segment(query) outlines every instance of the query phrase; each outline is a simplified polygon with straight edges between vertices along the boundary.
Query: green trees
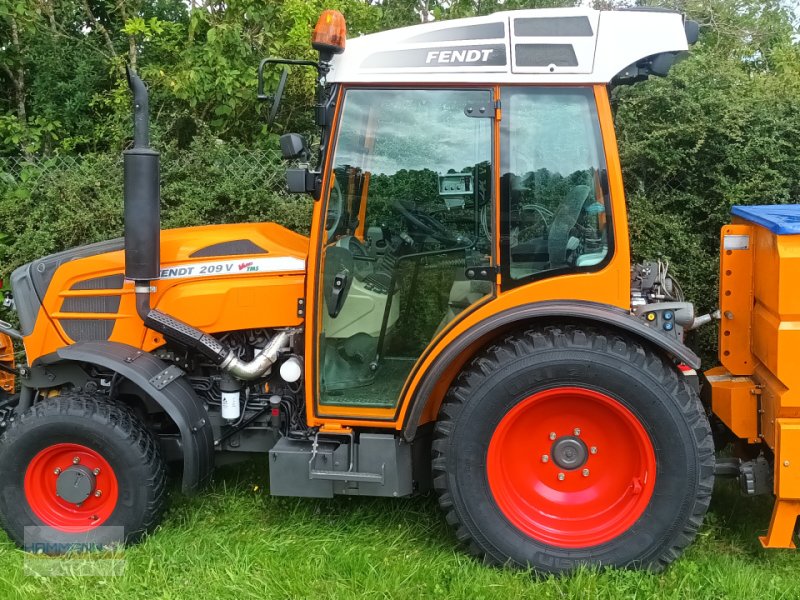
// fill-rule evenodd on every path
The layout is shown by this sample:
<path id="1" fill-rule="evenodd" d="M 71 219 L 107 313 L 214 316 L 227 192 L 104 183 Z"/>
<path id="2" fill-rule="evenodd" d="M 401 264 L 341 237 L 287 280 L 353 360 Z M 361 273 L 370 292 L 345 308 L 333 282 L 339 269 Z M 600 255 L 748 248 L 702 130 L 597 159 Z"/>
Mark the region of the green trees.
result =
<path id="1" fill-rule="evenodd" d="M 719 228 L 730 219 L 730 208 L 735 204 L 765 204 L 800 202 L 800 47 L 797 42 L 797 16 L 788 5 L 777 1 L 760 2 L 717 0 L 680 2 L 702 25 L 700 42 L 693 47 L 688 58 L 673 69 L 667 78 L 616 90 L 614 97 L 618 135 L 630 213 L 633 252 L 637 258 L 662 256 L 670 260 L 688 295 L 704 311 L 716 307 Z M 706 328 L 697 343 L 709 358 L 714 347 L 713 328 Z"/>
<path id="2" fill-rule="evenodd" d="M 125 63 L 139 71 L 150 87 L 153 96 L 155 136 L 161 141 L 187 143 L 195 133 L 205 128 L 220 138 L 250 143 L 265 142 L 262 109 L 254 100 L 255 68 L 261 58 L 270 55 L 311 57 L 310 33 L 318 15 L 327 6 L 345 11 L 351 35 L 372 31 L 379 27 L 380 10 L 359 0 L 340 0 L 333 2 L 297 0 L 233 0 L 224 4 L 205 0 L 60 0 L 0 0 L 0 113 L 0 155 L 121 150 L 129 135 L 129 102 L 124 77 Z M 308 106 L 314 97 L 307 92 L 314 82 L 299 70 L 288 91 L 287 106 Z M 283 119 L 306 123 L 307 116 L 294 111 Z"/>
<path id="3" fill-rule="evenodd" d="M 49 154 L 59 152 L 120 151 L 128 139 L 128 100 L 124 79 L 124 64 L 137 68 L 152 88 L 155 138 L 186 145 L 196 132 L 206 129 L 219 138 L 255 144 L 269 141 L 264 128 L 264 108 L 254 102 L 255 66 L 260 58 L 270 55 L 312 57 L 309 39 L 316 18 L 323 8 L 336 8 L 345 12 L 350 36 L 427 20 L 456 18 L 524 7 L 570 6 L 578 0 L 381 0 L 234 0 L 224 3 L 199 0 L 0 0 L 0 155 Z M 711 121 L 720 122 L 715 116 L 726 112 L 720 80 L 736 75 L 743 92 L 769 85 L 795 90 L 800 76 L 796 15 L 782 0 L 660 0 L 650 3 L 684 10 L 703 24 L 701 40 L 680 72 L 684 77 L 644 84 L 617 96 L 620 103 L 662 102 L 661 95 L 687 85 L 684 96 Z M 298 70 L 291 79 L 279 126 L 308 127 L 313 73 Z M 597 0 L 603 7 L 632 4 L 630 0 Z M 694 102 L 696 96 L 717 96 L 717 104 Z M 627 128 L 625 107 L 620 104 L 620 127 Z"/>

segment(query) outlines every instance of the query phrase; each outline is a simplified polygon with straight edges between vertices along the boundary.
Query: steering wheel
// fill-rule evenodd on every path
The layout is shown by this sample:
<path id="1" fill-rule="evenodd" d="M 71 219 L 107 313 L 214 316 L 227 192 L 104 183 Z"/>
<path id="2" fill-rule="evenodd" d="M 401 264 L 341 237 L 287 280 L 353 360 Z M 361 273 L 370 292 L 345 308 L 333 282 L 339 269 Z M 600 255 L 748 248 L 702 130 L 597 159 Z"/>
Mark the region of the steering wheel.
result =
<path id="1" fill-rule="evenodd" d="M 341 223 L 345 207 L 344 196 L 340 185 L 338 179 L 334 178 L 333 186 L 329 195 L 325 225 L 325 229 L 327 236 L 329 242 L 338 229 Z"/>
<path id="2" fill-rule="evenodd" d="M 591 188 L 587 185 L 577 185 L 570 189 L 565 199 L 556 210 L 548 232 L 548 251 L 550 262 L 550 268 L 556 268 L 567 266 L 567 251 L 571 232 L 578 222 L 585 204 L 591 193 Z"/>
<path id="3" fill-rule="evenodd" d="M 440 242 L 447 245 L 466 244 L 470 239 L 455 234 L 439 221 L 428 213 L 415 207 L 413 203 L 402 200 L 392 200 L 392 207 L 405 219 L 412 228 L 428 235 Z"/>

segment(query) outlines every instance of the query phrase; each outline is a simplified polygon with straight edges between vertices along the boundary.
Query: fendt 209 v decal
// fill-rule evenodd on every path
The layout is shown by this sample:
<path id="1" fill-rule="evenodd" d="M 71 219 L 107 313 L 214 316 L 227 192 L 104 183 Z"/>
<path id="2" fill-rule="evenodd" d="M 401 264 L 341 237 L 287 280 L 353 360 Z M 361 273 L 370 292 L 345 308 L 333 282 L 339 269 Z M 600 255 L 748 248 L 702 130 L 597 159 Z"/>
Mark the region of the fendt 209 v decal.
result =
<path id="1" fill-rule="evenodd" d="M 244 273 L 260 273 L 305 271 L 305 261 L 294 257 L 279 257 L 251 258 L 246 257 L 235 260 L 213 261 L 209 262 L 180 264 L 162 268 L 160 272 L 160 279 L 178 279 L 225 275 L 234 275 Z"/>

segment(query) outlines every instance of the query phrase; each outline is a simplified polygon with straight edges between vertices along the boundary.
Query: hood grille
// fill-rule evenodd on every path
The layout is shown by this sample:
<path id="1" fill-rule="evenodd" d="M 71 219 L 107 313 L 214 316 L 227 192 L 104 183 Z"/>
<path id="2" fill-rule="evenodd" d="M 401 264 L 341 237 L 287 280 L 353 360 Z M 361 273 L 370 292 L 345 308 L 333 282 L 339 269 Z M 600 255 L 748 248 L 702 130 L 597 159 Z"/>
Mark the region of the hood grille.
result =
<path id="1" fill-rule="evenodd" d="M 106 340 L 111 337 L 116 320 L 105 316 L 118 313 L 120 305 L 121 297 L 118 292 L 123 287 L 124 277 L 121 273 L 84 280 L 76 283 L 71 287 L 69 291 L 97 291 L 98 295 L 90 295 L 68 296 L 63 299 L 60 310 L 58 321 L 67 336 L 74 342 Z M 103 318 L 70 318 L 74 315 L 83 315 L 90 314 L 105 315 Z M 109 291 L 116 292 L 110 295 L 102 293 Z"/>

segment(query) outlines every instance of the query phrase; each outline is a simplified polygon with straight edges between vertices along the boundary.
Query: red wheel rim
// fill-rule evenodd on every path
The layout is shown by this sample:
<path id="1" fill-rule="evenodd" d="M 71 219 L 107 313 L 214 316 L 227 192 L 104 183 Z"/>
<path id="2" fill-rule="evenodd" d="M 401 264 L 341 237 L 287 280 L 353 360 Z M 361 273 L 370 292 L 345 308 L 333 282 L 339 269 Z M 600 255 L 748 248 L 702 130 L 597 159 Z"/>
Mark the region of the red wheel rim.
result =
<path id="1" fill-rule="evenodd" d="M 487 459 L 487 476 L 492 495 L 505 517 L 516 527 L 534 539 L 556 547 L 573 548 L 594 546 L 610 541 L 628 530 L 645 511 L 653 492 L 656 475 L 656 462 L 652 442 L 638 419 L 626 407 L 607 395 L 591 390 L 574 387 L 562 387 L 536 393 L 518 404 L 503 417 L 491 438 Z"/>
<path id="2" fill-rule="evenodd" d="M 85 446 L 71 443 L 60 443 L 48 447 L 39 452 L 29 463 L 24 478 L 24 488 L 27 501 L 35 515 L 45 524 L 59 530 L 72 533 L 79 533 L 89 531 L 103 524 L 113 512 L 118 499 L 118 486 L 116 476 L 108 462 L 97 452 Z M 88 470 L 91 474 L 93 483 L 89 495 L 83 502 L 77 503 L 68 501 L 57 494 L 57 483 L 60 475 L 73 466 Z"/>

